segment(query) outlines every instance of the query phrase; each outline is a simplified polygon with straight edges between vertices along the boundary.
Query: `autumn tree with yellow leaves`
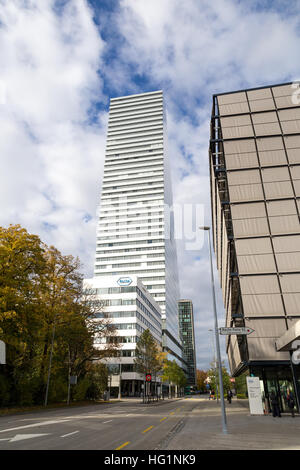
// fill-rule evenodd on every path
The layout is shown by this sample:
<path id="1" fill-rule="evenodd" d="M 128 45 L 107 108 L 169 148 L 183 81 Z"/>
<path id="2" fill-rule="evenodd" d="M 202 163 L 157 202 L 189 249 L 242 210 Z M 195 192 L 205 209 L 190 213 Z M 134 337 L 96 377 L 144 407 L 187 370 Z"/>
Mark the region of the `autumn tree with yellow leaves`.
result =
<path id="1" fill-rule="evenodd" d="M 7 228 L 0 227 L 0 339 L 6 343 L 7 353 L 7 364 L 0 368 L 0 405 L 43 403 L 44 398 L 52 339 L 54 336 L 53 351 L 53 360 L 49 393 L 49 401 L 62 401 L 67 398 L 68 375 L 75 375 L 86 385 L 78 387 L 82 392 L 80 398 L 84 398 L 86 394 L 91 396 L 91 389 L 101 391 L 93 382 L 93 374 L 98 377 L 104 377 L 102 389 L 105 385 L 105 366 L 99 363 L 99 359 L 115 354 L 119 347 L 117 341 L 110 342 L 103 351 L 93 347 L 93 336 L 115 336 L 115 328 L 106 318 L 94 320 L 102 307 L 100 302 L 82 288 L 83 275 L 79 272 L 80 266 L 79 259 L 72 256 L 64 256 L 55 247 L 44 245 L 38 236 L 30 234 L 19 225 L 12 225 Z"/>

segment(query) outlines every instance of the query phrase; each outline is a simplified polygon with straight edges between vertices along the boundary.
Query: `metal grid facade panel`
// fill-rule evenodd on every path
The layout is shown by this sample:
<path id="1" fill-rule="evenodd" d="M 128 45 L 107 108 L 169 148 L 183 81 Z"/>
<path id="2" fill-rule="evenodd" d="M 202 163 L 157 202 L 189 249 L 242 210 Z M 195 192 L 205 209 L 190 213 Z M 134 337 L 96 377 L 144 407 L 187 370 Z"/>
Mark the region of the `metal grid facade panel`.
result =
<path id="1" fill-rule="evenodd" d="M 211 183 L 215 189 L 211 191 L 215 248 L 226 310 L 226 326 L 254 326 L 256 334 L 245 338 L 230 337 L 227 346 L 232 373 L 237 372 L 243 363 L 260 360 L 288 360 L 288 353 L 277 353 L 274 341 L 285 332 L 291 319 L 300 316 L 300 105 L 293 99 L 294 87 L 291 83 L 257 89 L 215 95 L 213 101 L 210 150 L 211 170 Z M 224 251 L 226 242 L 225 234 L 229 248 L 227 258 Z"/>

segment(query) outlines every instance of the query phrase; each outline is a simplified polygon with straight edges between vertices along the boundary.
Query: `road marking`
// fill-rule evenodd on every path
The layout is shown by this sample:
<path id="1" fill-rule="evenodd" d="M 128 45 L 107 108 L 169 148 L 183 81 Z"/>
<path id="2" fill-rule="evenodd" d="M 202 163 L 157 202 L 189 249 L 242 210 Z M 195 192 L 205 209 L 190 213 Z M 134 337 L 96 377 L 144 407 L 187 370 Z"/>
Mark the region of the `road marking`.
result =
<path id="1" fill-rule="evenodd" d="M 60 420 L 41 422 L 33 424 L 27 425 L 11 428 L 5 429 L 0 431 L 0 433 L 22 429 L 34 427 L 38 427 L 48 425 L 60 423 L 64 423 L 70 420 L 68 419 L 63 419 L 65 420 Z"/>
<path id="2" fill-rule="evenodd" d="M 169 414 L 172 415 L 175 413 L 175 412 L 174 411 Z"/>
<path id="3" fill-rule="evenodd" d="M 161 422 L 166 419 L 168 418 L 166 417 L 162 417 L 164 418 L 160 419 L 160 423 Z"/>
<path id="4" fill-rule="evenodd" d="M 103 422 L 103 424 L 105 424 L 113 421 L 111 420 Z"/>
<path id="5" fill-rule="evenodd" d="M 149 431 L 149 430 L 153 428 L 153 426 L 151 426 L 149 427 L 143 431 L 141 432 L 145 433 Z"/>
<path id="6" fill-rule="evenodd" d="M 124 443 L 123 444 L 115 449 L 115 450 L 119 450 L 128 445 L 129 443 L 130 445 L 130 441 Z"/>
<path id="7" fill-rule="evenodd" d="M 79 432 L 80 431 L 76 431 L 60 436 L 62 438 L 70 436 L 75 434 Z"/>
<path id="8" fill-rule="evenodd" d="M 33 438 L 38 437 L 49 435 L 49 433 L 45 433 L 47 434 L 17 434 L 16 436 L 8 438 L 0 439 L 0 441 L 5 441 L 7 440 L 11 442 L 16 442 L 22 440 L 29 439 Z"/>

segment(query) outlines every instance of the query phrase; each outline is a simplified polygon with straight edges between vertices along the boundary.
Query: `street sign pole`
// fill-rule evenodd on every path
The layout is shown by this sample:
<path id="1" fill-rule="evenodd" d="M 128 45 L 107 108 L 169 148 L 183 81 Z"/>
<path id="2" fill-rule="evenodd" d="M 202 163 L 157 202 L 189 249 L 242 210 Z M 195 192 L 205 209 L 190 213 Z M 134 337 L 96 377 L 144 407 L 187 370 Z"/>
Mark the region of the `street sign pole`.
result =
<path id="1" fill-rule="evenodd" d="M 211 274 L 211 283 L 212 291 L 213 305 L 215 328 L 215 334 L 216 342 L 217 356 L 219 375 L 219 382 L 220 396 L 222 416 L 222 428 L 223 434 L 228 434 L 226 418 L 224 395 L 222 371 L 222 366 L 220 348 L 219 336 L 217 315 L 216 302 L 214 280 L 213 272 L 212 253 L 211 246 L 210 227 L 201 227 L 199 228 L 208 231 L 209 249 L 210 260 Z"/>

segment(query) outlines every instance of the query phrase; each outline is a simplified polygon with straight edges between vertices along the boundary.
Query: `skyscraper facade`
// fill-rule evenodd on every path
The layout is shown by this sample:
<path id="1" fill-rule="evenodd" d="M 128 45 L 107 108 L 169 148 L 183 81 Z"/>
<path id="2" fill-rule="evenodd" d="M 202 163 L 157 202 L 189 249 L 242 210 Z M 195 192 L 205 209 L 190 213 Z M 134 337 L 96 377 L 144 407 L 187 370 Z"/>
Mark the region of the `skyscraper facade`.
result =
<path id="1" fill-rule="evenodd" d="M 196 361 L 195 346 L 194 323 L 193 304 L 191 300 L 180 300 L 178 303 L 179 323 L 180 333 L 182 338 L 183 350 L 183 357 L 187 365 L 187 385 L 192 386 L 196 386 Z"/>
<path id="2" fill-rule="evenodd" d="M 278 347 L 278 340 L 294 327 L 300 319 L 300 105 L 299 96 L 295 95 L 295 85 L 291 83 L 214 95 L 211 125 L 210 158 L 212 217 L 215 250 L 226 312 L 226 326 L 245 326 L 254 329 L 253 333 L 247 336 L 228 336 L 226 346 L 232 374 L 236 376 L 246 370 L 259 377 L 267 399 L 272 391 L 279 393 L 282 411 L 286 408 L 285 396 L 288 388 L 299 394 L 300 384 L 300 366 L 293 364 L 288 344 Z"/>
<path id="3" fill-rule="evenodd" d="M 179 296 L 176 247 L 174 237 L 174 226 L 172 216 L 172 194 L 170 172 L 167 153 L 166 130 L 166 118 L 162 90 L 143 94 L 114 98 L 110 102 L 104 172 L 97 235 L 96 257 L 94 273 L 96 277 L 137 275 L 160 306 L 162 312 L 163 326 L 163 347 L 169 354 L 169 358 L 181 362 L 182 350 L 179 333 L 177 303 Z"/>

